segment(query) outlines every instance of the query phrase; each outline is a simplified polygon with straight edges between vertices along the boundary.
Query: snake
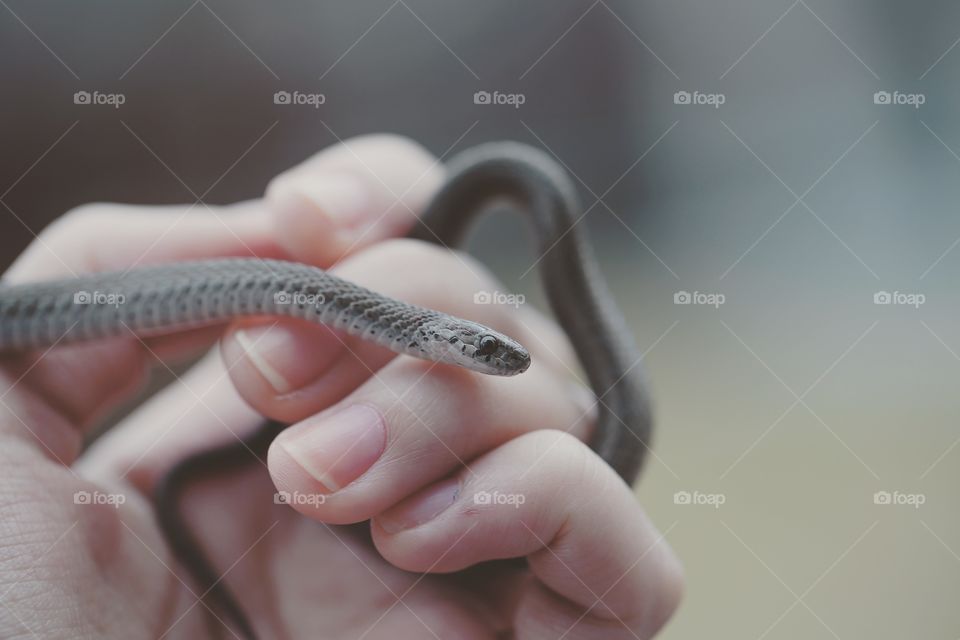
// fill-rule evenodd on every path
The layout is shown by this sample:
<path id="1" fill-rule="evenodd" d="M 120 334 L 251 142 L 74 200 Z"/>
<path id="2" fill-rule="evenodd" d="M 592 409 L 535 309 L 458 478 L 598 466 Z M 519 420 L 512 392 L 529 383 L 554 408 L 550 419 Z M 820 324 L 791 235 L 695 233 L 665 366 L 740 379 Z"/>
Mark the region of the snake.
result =
<path id="1" fill-rule="evenodd" d="M 86 274 L 67 279 L 0 286 L 0 351 L 26 351 L 118 336 L 148 337 L 226 323 L 242 317 L 282 316 L 307 320 L 378 345 L 393 352 L 490 375 L 509 376 L 523 373 L 531 364 L 530 352 L 512 338 L 481 324 L 386 297 L 311 265 L 239 256 L 145 266 L 121 271 Z M 565 168 L 544 151 L 516 142 L 492 142 L 466 149 L 448 160 L 446 181 L 418 218 L 408 237 L 452 248 L 461 246 L 477 217 L 493 208 L 505 206 L 525 216 L 536 240 L 542 285 L 553 314 L 569 338 L 596 401 L 596 422 L 587 444 L 630 485 L 636 480 L 650 445 L 652 418 L 641 354 L 602 274 L 583 226 L 577 191 Z M 246 437 L 191 454 L 174 465 L 159 481 L 154 494 L 155 517 L 173 553 L 202 591 L 202 599 L 232 622 L 244 638 L 256 639 L 253 625 L 209 559 L 180 509 L 185 494 L 201 479 L 237 471 L 257 459 L 285 425 L 268 420 Z"/>

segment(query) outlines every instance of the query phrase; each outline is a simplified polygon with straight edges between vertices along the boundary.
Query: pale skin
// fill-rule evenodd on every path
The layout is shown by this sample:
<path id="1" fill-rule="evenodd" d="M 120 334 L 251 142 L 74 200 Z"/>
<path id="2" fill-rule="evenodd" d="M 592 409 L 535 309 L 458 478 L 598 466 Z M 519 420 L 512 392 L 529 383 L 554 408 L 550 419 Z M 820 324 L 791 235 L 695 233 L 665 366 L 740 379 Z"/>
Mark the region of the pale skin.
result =
<path id="1" fill-rule="evenodd" d="M 132 337 L 4 357 L 0 439 L 0 637 L 153 638 L 234 637 L 197 599 L 196 588 L 166 547 L 153 518 L 149 495 L 158 477 L 184 454 L 251 430 L 262 415 L 293 424 L 271 445 L 268 456 L 239 473 L 199 484 L 185 504 L 187 516 L 263 638 L 650 638 L 663 626 L 678 604 L 682 588 L 681 566 L 628 487 L 586 445 L 595 412 L 590 394 L 574 381 L 575 359 L 563 333 L 552 321 L 527 307 L 473 304 L 473 292 L 499 288 L 482 266 L 463 254 L 400 239 L 443 179 L 442 167 L 421 148 L 399 137 L 370 135 L 330 148 L 273 180 L 264 198 L 231 206 L 206 208 L 91 205 L 70 213 L 43 232 L 5 276 L 14 283 L 157 262 L 250 254 L 312 263 L 384 294 L 484 323 L 519 340 L 531 351 L 533 366 L 515 378 L 496 378 L 402 357 L 320 327 L 270 318 L 141 342 Z M 219 346 L 162 392 L 138 407 L 82 454 L 82 440 L 119 405 L 134 399 L 151 373 L 201 352 L 219 341 Z M 123 497 L 123 504 L 75 504 L 75 492 Z M 276 491 L 303 497 L 296 505 L 273 504 Z M 517 564 L 475 564 L 525 556 L 529 570 Z"/>

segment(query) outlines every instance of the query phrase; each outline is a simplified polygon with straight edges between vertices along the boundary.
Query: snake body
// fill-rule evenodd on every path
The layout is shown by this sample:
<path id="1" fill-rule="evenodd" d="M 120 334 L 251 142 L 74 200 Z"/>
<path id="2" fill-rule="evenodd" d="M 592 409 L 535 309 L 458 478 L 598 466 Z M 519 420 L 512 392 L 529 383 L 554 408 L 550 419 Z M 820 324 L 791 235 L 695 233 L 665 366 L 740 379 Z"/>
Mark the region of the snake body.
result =
<path id="1" fill-rule="evenodd" d="M 529 366 L 529 355 L 517 342 L 482 325 L 391 299 L 339 278 L 317 268 L 290 262 L 244 258 L 229 258 L 146 267 L 133 271 L 86 275 L 75 279 L 14 286 L 0 290 L 0 349 L 26 349 L 124 334 L 147 336 L 206 326 L 245 316 L 287 316 L 311 320 L 368 340 L 398 353 L 457 365 L 485 373 L 504 375 L 520 373 Z"/>
<path id="2" fill-rule="evenodd" d="M 530 354 L 514 340 L 483 325 L 391 299 L 306 265 L 253 258 L 232 258 L 144 267 L 122 272 L 85 275 L 76 279 L 0 287 L 0 350 L 24 350 L 127 334 L 148 336 L 221 323 L 243 316 L 290 316 L 321 323 L 403 354 L 454 365 L 493 375 L 514 375 L 530 366 Z M 518 143 L 488 143 L 463 152 L 449 162 L 449 177 L 409 236 L 447 246 L 459 246 L 475 218 L 494 204 L 506 202 L 529 217 L 541 255 L 540 273 L 552 311 L 570 338 L 597 400 L 598 418 L 589 445 L 630 484 L 640 471 L 650 438 L 651 417 L 637 349 L 600 272 L 580 225 L 577 193 L 562 168 L 542 152 Z M 225 474 L 249 464 L 262 453 L 284 425 L 269 421 L 247 438 L 193 454 L 174 466 L 161 480 L 156 491 L 156 517 L 176 556 L 192 575 L 213 608 L 229 619 L 246 638 L 255 638 L 253 628 L 234 596 L 225 586 L 179 511 L 183 495 L 203 476 Z"/>

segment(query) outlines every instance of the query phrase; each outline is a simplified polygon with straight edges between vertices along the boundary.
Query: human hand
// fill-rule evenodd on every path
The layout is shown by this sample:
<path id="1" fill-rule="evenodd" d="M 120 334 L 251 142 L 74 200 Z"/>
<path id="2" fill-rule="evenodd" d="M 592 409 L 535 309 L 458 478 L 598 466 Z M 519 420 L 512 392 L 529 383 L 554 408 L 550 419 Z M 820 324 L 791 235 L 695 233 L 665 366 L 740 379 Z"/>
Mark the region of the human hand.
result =
<path id="1" fill-rule="evenodd" d="M 140 261 L 165 261 L 250 253 L 311 262 L 388 295 L 483 322 L 520 340 L 534 355 L 530 371 L 514 379 L 493 378 L 400 357 L 321 327 L 290 320 L 245 321 L 230 328 L 222 342 L 223 359 L 208 358 L 133 413 L 78 460 L 80 438 L 112 405 L 134 394 L 151 359 L 174 360 L 210 344 L 211 330 L 153 340 L 119 339 L 6 359 L 2 454 L 10 488 L 2 494 L 6 540 L 25 540 L 19 555 L 0 560 L 15 605 L 0 594 L 3 636 L 28 629 L 44 637 L 189 637 L 227 633 L 219 622 L 209 620 L 183 571 L 177 568 L 151 518 L 149 493 L 160 474 L 185 453 L 249 430 L 261 414 L 295 424 L 276 439 L 263 466 L 197 486 L 183 507 L 218 568 L 263 637 L 561 637 L 650 637 L 677 604 L 681 580 L 678 565 L 624 483 L 582 442 L 591 432 L 592 399 L 572 381 L 575 359 L 560 329 L 531 309 L 473 304 L 473 293 L 497 288 L 485 270 L 467 257 L 392 236 L 402 235 L 443 176 L 422 150 L 395 138 L 375 137 L 336 146 L 275 180 L 265 200 L 180 219 L 182 208 L 150 213 L 136 207 L 90 208 L 47 231 L 8 274 L 19 281 L 132 265 Z M 76 491 L 126 496 L 121 505 L 73 503 Z M 312 498 L 289 506 L 273 504 L 275 490 Z M 529 568 L 483 561 L 526 556 Z M 337 527 L 369 520 L 370 526 Z"/>

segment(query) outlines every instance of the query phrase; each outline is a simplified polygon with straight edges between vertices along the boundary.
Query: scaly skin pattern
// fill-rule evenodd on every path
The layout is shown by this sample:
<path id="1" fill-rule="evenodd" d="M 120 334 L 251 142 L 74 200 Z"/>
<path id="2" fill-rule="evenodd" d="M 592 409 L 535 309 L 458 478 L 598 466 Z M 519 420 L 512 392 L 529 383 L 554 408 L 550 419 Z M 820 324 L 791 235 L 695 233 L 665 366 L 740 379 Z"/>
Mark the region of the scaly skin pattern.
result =
<path id="1" fill-rule="evenodd" d="M 495 375 L 514 375 L 529 367 L 529 354 L 515 341 L 482 325 L 386 297 L 313 267 L 297 263 L 251 258 L 228 258 L 145 267 L 123 272 L 99 273 L 68 280 L 0 287 L 0 350 L 20 350 L 121 335 L 150 336 L 226 322 L 244 316 L 288 316 L 322 324 L 400 353 Z"/>

